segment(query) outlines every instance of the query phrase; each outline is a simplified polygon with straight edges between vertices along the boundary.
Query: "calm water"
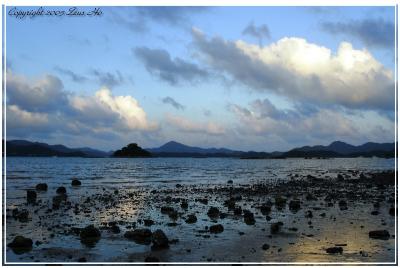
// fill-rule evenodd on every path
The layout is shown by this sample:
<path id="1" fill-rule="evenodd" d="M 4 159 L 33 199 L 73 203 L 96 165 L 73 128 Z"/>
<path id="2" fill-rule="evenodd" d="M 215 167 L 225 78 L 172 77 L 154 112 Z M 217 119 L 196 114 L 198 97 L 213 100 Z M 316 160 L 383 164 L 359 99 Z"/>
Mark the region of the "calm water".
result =
<path id="1" fill-rule="evenodd" d="M 226 158 L 166 158 L 132 159 L 94 158 L 62 158 L 8 157 L 6 164 L 6 187 L 8 194 L 7 199 L 15 199 L 24 198 L 26 194 L 25 190 L 33 187 L 38 183 L 47 183 L 50 189 L 58 187 L 62 185 L 69 186 L 72 178 L 76 178 L 82 181 L 86 181 L 85 185 L 91 187 L 133 187 L 138 186 L 167 187 L 173 187 L 177 184 L 223 184 L 232 179 L 236 183 L 251 183 L 269 180 L 286 179 L 292 174 L 312 174 L 318 176 L 334 176 L 344 170 L 360 170 L 364 171 L 377 170 L 393 170 L 395 166 L 395 159 L 368 158 L 306 159 L 275 159 L 249 160 Z"/>
<path id="2" fill-rule="evenodd" d="M 338 173 L 352 174 L 349 170 L 371 171 L 384 170 L 395 170 L 395 160 L 378 158 L 247 160 L 224 158 L 200 158 L 102 159 L 76 158 L 28 158 L 8 157 L 6 164 L 6 205 L 10 210 L 16 207 L 29 209 L 32 220 L 24 224 L 7 216 L 6 235 L 8 244 L 17 235 L 23 235 L 44 243 L 26 254 L 16 255 L 7 247 L 7 261 L 19 261 L 30 262 L 34 261 L 65 262 L 75 261 L 83 255 L 90 261 L 123 262 L 142 262 L 150 251 L 149 246 L 139 245 L 122 237 L 128 225 L 141 219 L 151 218 L 157 223 L 150 228 L 164 230 L 169 238 L 178 238 L 180 242 L 158 255 L 161 260 L 175 262 L 187 261 L 192 262 L 205 261 L 209 258 L 215 260 L 240 262 L 247 261 L 280 262 L 285 261 L 350 262 L 393 261 L 395 249 L 395 238 L 387 241 L 368 239 L 368 231 L 383 228 L 388 229 L 393 235 L 395 226 L 395 217 L 388 216 L 389 204 L 382 203 L 380 210 L 382 216 L 371 217 L 372 200 L 352 203 L 348 210 L 342 211 L 336 207 L 324 207 L 322 211 L 314 210 L 315 215 L 326 211 L 327 217 L 314 217 L 312 230 L 302 210 L 295 214 L 286 210 L 281 211 L 273 210 L 270 215 L 274 221 L 283 221 L 285 228 L 296 226 L 300 230 L 295 233 L 286 231 L 272 238 L 268 238 L 270 224 L 263 215 L 257 213 L 252 202 L 242 201 L 241 206 L 256 212 L 256 225 L 250 226 L 233 217 L 218 220 L 225 228 L 223 235 L 217 235 L 210 238 L 199 237 L 198 231 L 211 224 L 206 213 L 210 205 L 222 207 L 223 198 L 216 196 L 209 196 L 210 201 L 207 206 L 193 201 L 198 197 L 203 197 L 201 192 L 181 193 L 181 197 L 188 198 L 190 205 L 188 211 L 178 210 L 185 214 L 196 213 L 199 219 L 196 224 L 185 224 L 183 217 L 177 220 L 178 226 L 174 227 L 165 225 L 172 220 L 165 215 L 160 214 L 160 206 L 165 204 L 155 203 L 149 191 L 175 188 L 175 184 L 204 185 L 226 184 L 228 180 L 233 180 L 234 185 L 288 179 L 296 174 L 323 177 L 336 177 Z M 58 186 L 66 186 L 69 200 L 74 204 L 84 204 L 86 197 L 99 193 L 112 193 L 116 189 L 121 189 L 123 193 L 138 190 L 140 197 L 124 200 L 111 207 L 105 207 L 98 202 L 89 209 L 90 213 L 73 214 L 72 209 L 66 211 L 60 210 L 50 214 L 45 213 Z M 120 235 L 102 231 L 101 241 L 92 249 L 81 244 L 78 236 L 63 234 L 71 227 L 84 227 L 90 223 L 98 226 L 111 221 L 123 221 Z M 26 189 L 33 189 L 37 183 L 48 183 L 49 191 L 39 193 L 38 198 L 43 201 L 42 205 L 34 207 L 26 205 Z M 327 255 L 324 250 L 336 243 L 348 243 L 344 255 Z M 83 182 L 81 187 L 71 187 L 71 178 L 77 178 Z M 265 252 L 259 249 L 266 242 L 272 245 L 271 250 Z M 309 208 L 320 206 L 321 200 L 308 202 Z M 368 252 L 369 257 L 362 257 L 359 253 L 360 249 Z M 246 235 L 239 235 L 238 231 L 243 231 Z M 256 205 L 266 200 L 257 200 Z M 277 248 L 282 248 L 282 252 L 278 253 Z M 345 192 L 349 189 L 338 189 Z M 307 237 L 310 233 L 315 237 Z"/>

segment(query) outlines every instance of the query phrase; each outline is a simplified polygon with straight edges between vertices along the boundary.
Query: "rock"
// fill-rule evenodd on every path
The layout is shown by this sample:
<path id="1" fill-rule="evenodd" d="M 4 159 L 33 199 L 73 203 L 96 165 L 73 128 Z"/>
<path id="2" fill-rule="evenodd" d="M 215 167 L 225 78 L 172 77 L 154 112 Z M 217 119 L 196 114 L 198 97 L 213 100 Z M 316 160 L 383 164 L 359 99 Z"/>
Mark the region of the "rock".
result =
<path id="1" fill-rule="evenodd" d="M 326 249 L 326 253 L 331 254 L 342 254 L 343 252 L 343 248 L 341 247 L 331 247 Z"/>
<path id="2" fill-rule="evenodd" d="M 272 223 L 270 227 L 270 233 L 273 234 L 277 234 L 280 230 L 280 228 L 281 224 L 277 223 Z"/>
<path id="3" fill-rule="evenodd" d="M 313 218 L 313 214 L 312 211 L 308 210 L 305 215 L 306 218 Z"/>
<path id="4" fill-rule="evenodd" d="M 10 247 L 15 254 L 22 254 L 28 252 L 33 249 L 32 248 L 33 243 L 32 239 L 23 237 L 24 236 L 16 236 L 12 242 L 7 245 L 9 247 Z"/>
<path id="5" fill-rule="evenodd" d="M 197 221 L 197 217 L 193 214 L 189 214 L 191 215 L 188 215 L 185 221 L 186 223 L 191 224 L 196 223 Z"/>
<path id="6" fill-rule="evenodd" d="M 238 206 L 234 208 L 234 215 L 238 215 L 237 216 L 242 214 L 242 208 L 239 206 Z"/>
<path id="7" fill-rule="evenodd" d="M 210 226 L 210 228 L 209 229 L 210 233 L 214 233 L 215 234 L 220 233 L 224 231 L 224 227 L 220 224 L 215 225 Z"/>
<path id="8" fill-rule="evenodd" d="M 340 200 L 338 204 L 341 211 L 342 210 L 347 210 L 348 209 L 347 204 L 348 203 L 344 200 Z"/>
<path id="9" fill-rule="evenodd" d="M 73 179 L 71 183 L 72 186 L 80 186 L 81 185 L 81 181 L 77 180 L 78 179 Z"/>
<path id="10" fill-rule="evenodd" d="M 62 194 L 58 195 L 54 197 L 53 196 L 52 202 L 53 200 L 52 207 L 54 209 L 59 209 L 62 202 L 65 202 L 67 200 L 67 196 L 65 194 Z"/>
<path id="11" fill-rule="evenodd" d="M 337 180 L 340 181 L 344 181 L 344 179 L 343 175 L 339 174 L 337 176 Z"/>
<path id="12" fill-rule="evenodd" d="M 227 183 L 229 184 L 233 184 L 233 181 L 232 180 L 228 180 Z"/>
<path id="13" fill-rule="evenodd" d="M 41 183 L 37 184 L 35 188 L 36 188 L 37 191 L 47 191 L 48 187 L 46 183 Z"/>
<path id="14" fill-rule="evenodd" d="M 389 213 L 391 216 L 395 216 L 395 208 L 393 207 L 392 206 L 389 210 Z"/>
<path id="15" fill-rule="evenodd" d="M 157 250 L 162 249 L 169 248 L 169 241 L 167 237 L 163 231 L 159 229 L 152 234 L 152 235 L 151 239 L 153 244 L 151 248 L 153 250 Z"/>
<path id="16" fill-rule="evenodd" d="M 114 233 L 116 234 L 120 233 L 120 229 L 118 225 L 115 225 L 111 226 L 110 230 Z"/>
<path id="17" fill-rule="evenodd" d="M 215 207 L 210 207 L 207 213 L 207 215 L 211 218 L 218 218 L 220 213 L 219 209 Z"/>
<path id="18" fill-rule="evenodd" d="M 248 210 L 244 210 L 243 212 L 244 222 L 248 225 L 254 225 L 255 223 L 254 214 Z"/>
<path id="19" fill-rule="evenodd" d="M 145 219 L 144 221 L 144 225 L 148 227 L 153 225 L 154 223 L 154 221 L 150 219 Z"/>
<path id="20" fill-rule="evenodd" d="M 131 231 L 127 231 L 124 235 L 124 237 L 137 243 L 147 245 L 151 243 L 152 231 L 151 233 L 150 229 L 138 229 Z"/>
<path id="21" fill-rule="evenodd" d="M 188 202 L 186 201 L 182 201 L 181 204 L 181 208 L 184 209 L 188 209 Z"/>
<path id="22" fill-rule="evenodd" d="M 261 205 L 260 209 L 262 214 L 264 215 L 268 215 L 271 211 L 271 204 L 267 203 L 265 203 Z"/>
<path id="23" fill-rule="evenodd" d="M 300 210 L 301 206 L 301 204 L 300 200 L 294 199 L 296 200 L 291 200 L 289 203 L 289 209 L 292 211 L 296 211 Z"/>
<path id="24" fill-rule="evenodd" d="M 100 240 L 101 236 L 99 229 L 95 228 L 94 225 L 88 225 L 87 227 L 83 228 L 80 232 L 80 237 L 81 243 L 85 244 L 87 246 L 92 247 Z"/>
<path id="25" fill-rule="evenodd" d="M 372 210 L 371 215 L 375 215 L 373 216 L 379 215 L 379 211 L 373 211 Z"/>
<path id="26" fill-rule="evenodd" d="M 275 198 L 275 206 L 279 209 L 283 209 L 286 205 L 286 201 L 288 200 L 280 196 L 279 196 Z"/>
<path id="27" fill-rule="evenodd" d="M 145 258 L 145 262 L 159 262 L 160 260 L 156 257 L 152 256 L 148 256 Z"/>
<path id="28" fill-rule="evenodd" d="M 57 194 L 66 194 L 66 188 L 64 187 L 58 187 L 56 191 Z"/>
<path id="29" fill-rule="evenodd" d="M 36 192 L 33 190 L 27 190 L 27 202 L 31 204 L 37 203 L 36 202 L 37 195 Z"/>
<path id="30" fill-rule="evenodd" d="M 386 230 L 377 230 L 373 231 L 370 231 L 369 234 L 369 238 L 375 239 L 388 240 L 390 237 L 390 235 L 388 231 Z"/>
<path id="31" fill-rule="evenodd" d="M 29 211 L 25 209 L 21 210 L 21 211 L 16 208 L 12 210 L 12 217 L 15 219 L 20 221 L 21 222 L 28 222 L 29 218 Z"/>
<path id="32" fill-rule="evenodd" d="M 232 199 L 225 200 L 224 203 L 224 207 L 225 205 L 228 209 L 229 210 L 234 210 L 235 208 L 236 203 L 234 199 L 230 198 Z"/>
<path id="33" fill-rule="evenodd" d="M 263 250 L 268 250 L 270 247 L 270 245 L 268 244 L 263 244 L 262 247 Z"/>

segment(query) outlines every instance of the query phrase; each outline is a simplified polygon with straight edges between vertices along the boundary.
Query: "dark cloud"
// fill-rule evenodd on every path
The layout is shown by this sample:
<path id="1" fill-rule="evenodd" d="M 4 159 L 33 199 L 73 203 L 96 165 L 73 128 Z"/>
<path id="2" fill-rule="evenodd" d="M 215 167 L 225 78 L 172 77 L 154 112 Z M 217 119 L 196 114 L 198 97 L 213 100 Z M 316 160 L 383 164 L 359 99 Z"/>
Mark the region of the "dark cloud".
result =
<path id="1" fill-rule="evenodd" d="M 263 24 L 259 26 L 255 26 L 254 23 L 255 22 L 251 22 L 242 32 L 243 35 L 248 35 L 254 37 L 259 41 L 259 45 L 262 46 L 262 42 L 264 38 L 267 39 L 271 38 L 270 37 L 270 31 L 267 25 L 265 24 Z"/>
<path id="2" fill-rule="evenodd" d="M 138 13 L 143 18 L 148 18 L 156 22 L 161 23 L 168 23 L 172 25 L 178 25 L 183 24 L 189 22 L 191 15 L 195 14 L 202 13 L 210 9 L 209 7 L 193 6 L 194 7 L 176 6 L 150 6 L 146 7 L 137 7 Z"/>
<path id="3" fill-rule="evenodd" d="M 190 22 L 191 16 L 208 11 L 211 7 L 192 6 L 188 7 L 182 6 L 144 6 L 142 7 L 132 7 L 128 8 L 126 7 L 120 8 L 118 7 L 110 8 L 109 13 L 109 19 L 113 22 L 124 27 L 133 32 L 145 33 L 149 31 L 149 23 L 168 24 L 166 25 L 181 27 L 186 27 L 190 26 Z"/>
<path id="4" fill-rule="evenodd" d="M 170 55 L 166 50 L 160 49 L 152 49 L 145 47 L 140 47 L 133 49 L 133 53 L 143 62 L 146 68 L 152 75 L 156 76 L 172 85 L 176 85 L 182 82 L 189 82 L 194 83 L 205 79 L 209 76 L 208 72 L 202 69 L 197 65 L 193 63 L 188 62 L 180 58 L 172 59 Z"/>
<path id="5" fill-rule="evenodd" d="M 106 86 L 110 88 L 121 85 L 125 80 L 121 73 L 118 71 L 117 70 L 115 74 L 108 72 L 104 72 L 100 70 L 97 69 L 93 69 L 91 72 L 92 75 L 95 76 L 101 86 Z"/>
<path id="6" fill-rule="evenodd" d="M 172 105 L 175 109 L 179 110 L 183 110 L 186 108 L 181 104 L 177 102 L 177 101 L 172 98 L 168 96 L 162 99 L 162 101 L 163 103 Z"/>
<path id="7" fill-rule="evenodd" d="M 63 68 L 58 66 L 57 65 L 54 69 L 59 73 L 63 75 L 67 76 L 73 81 L 77 83 L 81 83 L 87 81 L 87 77 L 80 75 L 68 69 Z"/>
<path id="8" fill-rule="evenodd" d="M 395 40 L 395 26 L 393 22 L 387 21 L 380 19 L 376 19 L 354 20 L 343 22 L 323 22 L 320 27 L 325 31 L 332 34 L 344 34 L 350 36 L 356 36 L 368 46 L 373 47 L 389 48 L 394 50 Z"/>

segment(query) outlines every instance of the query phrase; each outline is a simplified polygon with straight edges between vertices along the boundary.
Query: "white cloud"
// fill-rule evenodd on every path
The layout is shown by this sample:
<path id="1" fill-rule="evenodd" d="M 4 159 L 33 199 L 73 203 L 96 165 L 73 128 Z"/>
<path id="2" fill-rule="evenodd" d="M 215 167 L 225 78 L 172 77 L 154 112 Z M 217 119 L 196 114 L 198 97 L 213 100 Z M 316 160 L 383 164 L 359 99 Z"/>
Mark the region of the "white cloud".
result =
<path id="1" fill-rule="evenodd" d="M 7 101 L 7 129 L 9 136 L 31 137 L 46 132 L 46 136 L 57 135 L 73 135 L 90 136 L 94 139 L 98 138 L 102 139 L 112 137 L 123 137 L 128 140 L 138 136 L 140 132 L 149 132 L 158 130 L 158 123 L 149 121 L 145 112 L 136 99 L 131 96 L 114 96 L 109 88 L 101 88 L 93 95 L 76 95 L 63 90 L 62 82 L 56 77 L 48 75 L 33 81 L 22 76 L 11 75 L 6 78 L 10 80 L 11 85 L 7 84 L 7 95 L 10 96 Z"/>
<path id="2" fill-rule="evenodd" d="M 277 94 L 297 102 L 305 101 L 320 105 L 339 105 L 347 108 L 360 109 L 394 110 L 394 82 L 392 72 L 375 59 L 367 49 L 360 50 L 354 49 L 350 43 L 342 42 L 336 53 L 325 47 L 310 43 L 306 40 L 301 38 L 283 38 L 275 43 L 262 47 L 242 41 L 229 41 L 220 37 L 208 38 L 199 29 L 193 29 L 192 33 L 195 46 L 200 53 L 202 60 L 215 69 L 229 75 L 253 89 Z"/>

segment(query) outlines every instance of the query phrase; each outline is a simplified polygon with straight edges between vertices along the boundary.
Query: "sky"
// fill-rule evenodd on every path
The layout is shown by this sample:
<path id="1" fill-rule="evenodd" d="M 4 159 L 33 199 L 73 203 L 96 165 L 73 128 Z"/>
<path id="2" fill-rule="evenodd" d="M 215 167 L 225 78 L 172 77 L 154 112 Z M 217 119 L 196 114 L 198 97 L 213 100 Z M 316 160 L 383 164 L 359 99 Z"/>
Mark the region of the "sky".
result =
<path id="1" fill-rule="evenodd" d="M 171 140 L 193 146 L 208 147 L 223 147 L 240 150 L 270 151 L 287 150 L 298 146 L 319 144 L 326 145 L 338 140 L 357 145 L 367 142 L 393 142 L 395 137 L 395 7 L 136 7 L 100 7 L 101 16 L 22 16 L 23 11 L 37 10 L 39 7 L 16 7 L 8 6 L 6 21 L 6 123 L 7 139 L 24 139 L 76 147 L 91 147 L 103 150 L 116 150 L 134 141 L 144 148 L 158 147 Z M 55 10 L 68 12 L 71 7 L 42 7 L 46 12 Z M 77 7 L 80 12 L 90 12 L 96 7 Z"/>

